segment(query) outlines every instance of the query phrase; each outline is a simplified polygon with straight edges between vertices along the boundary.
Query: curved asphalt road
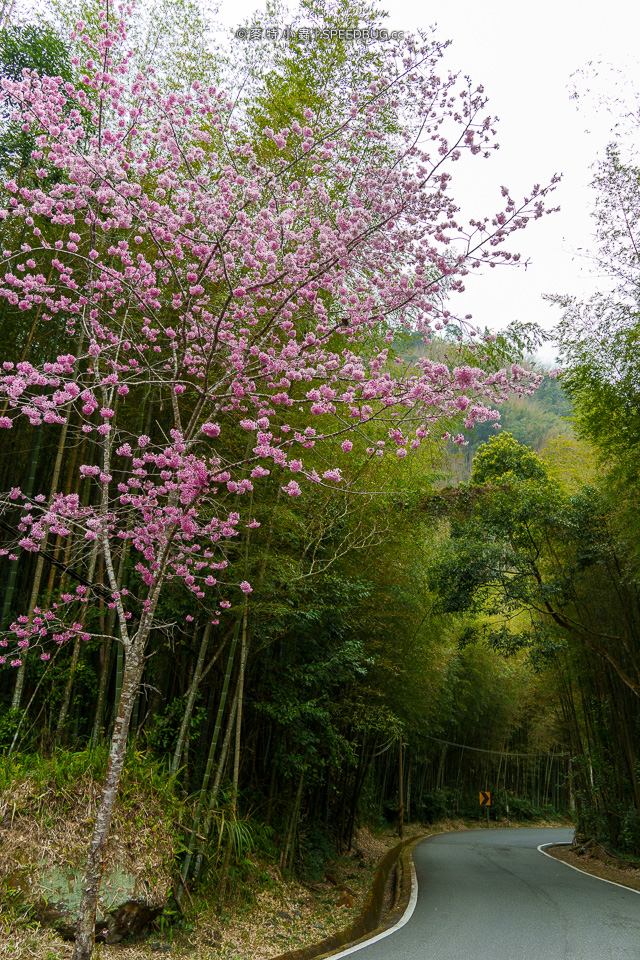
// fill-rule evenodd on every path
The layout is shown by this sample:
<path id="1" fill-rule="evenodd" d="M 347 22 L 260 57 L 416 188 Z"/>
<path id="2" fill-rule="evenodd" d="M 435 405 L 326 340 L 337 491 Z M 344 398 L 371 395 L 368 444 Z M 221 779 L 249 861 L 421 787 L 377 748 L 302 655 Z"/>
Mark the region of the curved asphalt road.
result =
<path id="1" fill-rule="evenodd" d="M 420 843 L 414 850 L 419 895 L 412 917 L 403 927 L 376 942 L 343 951 L 331 959 L 353 955 L 354 960 L 610 960 L 640 960 L 640 895 L 581 873 L 537 851 L 538 844 L 571 841 L 572 831 L 564 829 L 512 829 L 467 831 L 442 834 Z"/>

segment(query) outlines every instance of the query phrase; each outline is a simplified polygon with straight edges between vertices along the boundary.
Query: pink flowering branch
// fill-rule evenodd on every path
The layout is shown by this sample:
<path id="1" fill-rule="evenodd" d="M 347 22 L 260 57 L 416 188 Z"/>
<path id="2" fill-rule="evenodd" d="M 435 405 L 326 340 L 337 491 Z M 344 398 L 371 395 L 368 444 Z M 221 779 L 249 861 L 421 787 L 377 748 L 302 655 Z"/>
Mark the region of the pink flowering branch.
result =
<path id="1" fill-rule="evenodd" d="M 25 70 L 20 81 L 2 80 L 6 105 L 35 141 L 36 185 L 4 184 L 0 218 L 21 245 L 1 251 L 0 295 L 10 307 L 54 332 L 63 324 L 76 349 L 42 364 L 3 362 L 0 376 L 1 428 L 10 429 L 18 417 L 34 426 L 68 424 L 69 438 L 88 439 L 92 456 L 77 468 L 90 497 L 58 494 L 30 502 L 13 490 L 4 503 L 19 511 L 17 548 L 38 552 L 49 531 L 63 541 L 97 545 L 105 569 L 108 606 L 115 609 L 125 656 L 123 688 L 108 773 L 87 866 L 75 960 L 88 955 L 110 814 L 121 769 L 132 705 L 144 668 L 147 643 L 166 584 L 177 580 L 218 621 L 236 590 L 248 598 L 251 582 L 225 583 L 229 543 L 247 528 L 254 529 L 253 502 L 275 473 L 280 489 L 295 499 L 309 482 L 341 488 L 351 459 L 359 455 L 405 457 L 458 420 L 465 428 L 496 419 L 495 404 L 535 390 L 539 378 L 518 366 L 496 372 L 424 358 L 397 365 L 391 349 L 398 332 L 409 331 L 427 341 L 453 318 L 445 306 L 471 268 L 517 259 L 503 245 L 513 234 L 543 214 L 548 185 L 518 204 L 503 190 L 505 205 L 494 217 L 462 222 L 452 194 L 450 166 L 464 153 L 481 158 L 496 146 L 482 91 L 435 74 L 440 49 L 409 42 L 389 60 L 389 80 L 353 94 L 347 116 L 337 124 L 325 125 L 308 108 L 279 131 L 267 127 L 254 144 L 221 91 L 194 83 L 187 92 L 162 94 L 151 76 L 132 72 L 124 22 L 102 10 L 99 41 L 92 41 L 79 23 L 75 39 L 84 46 L 76 84 Z M 71 604 L 89 602 L 82 585 L 30 619 L 19 616 L 0 642 L 13 666 L 23 662 L 20 652 L 91 635 L 71 614 Z M 136 596 L 119 589 L 113 555 L 127 547 L 141 583 Z M 138 406 L 150 394 L 169 412 L 145 434 L 133 429 Z M 324 452 L 325 467 L 317 473 L 318 451 Z"/>

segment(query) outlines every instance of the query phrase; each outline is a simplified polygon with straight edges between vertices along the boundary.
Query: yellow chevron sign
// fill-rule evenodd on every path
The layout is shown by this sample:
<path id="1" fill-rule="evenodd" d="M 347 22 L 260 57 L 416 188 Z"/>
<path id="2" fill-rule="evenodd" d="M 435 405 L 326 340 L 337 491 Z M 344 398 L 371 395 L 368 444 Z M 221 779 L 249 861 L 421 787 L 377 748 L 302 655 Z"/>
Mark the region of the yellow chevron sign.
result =
<path id="1" fill-rule="evenodd" d="M 479 791 L 479 802 L 480 806 L 487 807 L 491 805 L 491 796 L 490 792 L 484 791 Z"/>

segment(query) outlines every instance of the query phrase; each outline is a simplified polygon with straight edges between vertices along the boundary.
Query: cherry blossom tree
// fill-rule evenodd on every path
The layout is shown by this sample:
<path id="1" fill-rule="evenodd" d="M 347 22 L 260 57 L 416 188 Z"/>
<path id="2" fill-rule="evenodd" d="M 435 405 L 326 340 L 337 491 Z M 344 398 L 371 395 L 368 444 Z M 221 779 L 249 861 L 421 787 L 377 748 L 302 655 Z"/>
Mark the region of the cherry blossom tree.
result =
<path id="1" fill-rule="evenodd" d="M 351 106 L 339 120 L 321 125 L 308 107 L 279 130 L 268 128 L 252 143 L 225 92 L 195 83 L 184 93 L 161 94 L 152 74 L 131 71 L 124 17 L 103 7 L 99 41 L 93 41 L 79 21 L 73 39 L 85 44 L 75 83 L 26 71 L 20 81 L 2 81 L 12 117 L 34 138 L 37 185 L 4 184 L 1 295 L 11 307 L 65 335 L 74 348 L 40 365 L 5 362 L 0 379 L 1 427 L 58 425 L 90 452 L 78 467 L 89 496 L 62 493 L 32 498 L 16 487 L 3 496 L 4 511 L 19 509 L 18 535 L 12 548 L 38 552 L 49 534 L 74 542 L 74 549 L 102 558 L 105 583 L 81 582 L 47 606 L 25 610 L 2 639 L 2 663 L 23 672 L 27 655 L 47 659 L 58 644 L 90 637 L 81 608 L 100 592 L 115 613 L 126 663 L 106 778 L 88 856 L 73 960 L 90 957 L 110 820 L 123 765 L 130 719 L 161 597 L 171 581 L 178 581 L 218 624 L 233 601 L 252 592 L 251 582 L 226 579 L 228 541 L 257 525 L 252 513 L 265 477 L 277 472 L 283 494 L 297 498 L 308 484 L 343 485 L 344 459 L 360 448 L 375 449 L 368 433 L 385 429 L 384 455 L 404 458 L 458 414 L 465 428 L 498 418 L 494 408 L 512 393 L 531 393 L 539 378 L 518 366 L 490 372 L 468 364 L 456 367 L 427 357 L 395 365 L 393 341 L 405 329 L 428 339 L 454 321 L 446 307 L 470 268 L 512 259 L 502 243 L 542 212 L 546 188 L 538 187 L 519 205 L 503 187 L 504 208 L 492 217 L 462 221 L 450 191 L 451 165 L 464 153 L 480 158 L 495 146 L 484 94 L 456 76 L 438 77 L 439 45 L 409 42 L 388 54 L 385 78 L 351 94 Z M 147 435 L 136 426 L 137 410 L 152 395 L 164 413 Z M 122 589 L 116 567 L 126 550 L 135 558 L 136 588 Z M 320 473 L 310 461 L 320 447 L 329 465 Z M 397 117 L 396 132 L 385 137 L 390 113 Z M 461 320 L 458 335 L 475 331 Z"/>

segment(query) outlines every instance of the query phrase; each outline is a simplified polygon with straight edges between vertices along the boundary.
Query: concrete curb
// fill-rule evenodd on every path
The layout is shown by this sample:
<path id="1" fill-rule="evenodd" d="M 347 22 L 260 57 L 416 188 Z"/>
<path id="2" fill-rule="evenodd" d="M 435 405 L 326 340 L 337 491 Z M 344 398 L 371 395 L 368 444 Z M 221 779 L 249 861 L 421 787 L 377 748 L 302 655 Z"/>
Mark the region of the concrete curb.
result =
<path id="1" fill-rule="evenodd" d="M 414 846 L 425 838 L 421 836 L 400 843 L 388 851 L 378 866 L 371 888 L 360 913 L 350 925 L 315 944 L 300 947 L 277 956 L 272 960 L 322 960 L 354 948 L 384 934 L 399 924 L 410 904 L 414 885 L 413 877 L 414 872 L 411 854 Z M 381 918 L 387 885 L 390 881 L 394 883 L 393 905 L 381 921 Z"/>

